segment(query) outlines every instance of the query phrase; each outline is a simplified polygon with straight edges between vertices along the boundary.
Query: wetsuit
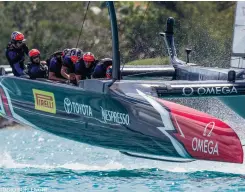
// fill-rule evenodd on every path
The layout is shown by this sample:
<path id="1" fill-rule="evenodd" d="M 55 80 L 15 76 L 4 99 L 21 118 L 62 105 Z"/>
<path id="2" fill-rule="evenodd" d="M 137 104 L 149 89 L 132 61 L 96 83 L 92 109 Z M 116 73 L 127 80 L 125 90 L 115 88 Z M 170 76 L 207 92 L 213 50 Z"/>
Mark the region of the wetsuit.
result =
<path id="1" fill-rule="evenodd" d="M 112 59 L 108 58 L 104 58 L 106 59 L 101 59 L 96 66 L 92 75 L 93 78 L 106 78 L 106 71 L 108 67 L 112 65 Z"/>
<path id="2" fill-rule="evenodd" d="M 96 66 L 96 63 L 99 61 L 96 61 L 92 62 L 89 68 L 86 67 L 83 59 L 80 59 L 75 65 L 75 74 L 77 75 L 81 75 L 81 80 L 87 79 L 91 79 L 91 77 Z"/>
<path id="3" fill-rule="evenodd" d="M 5 51 L 5 54 L 8 61 L 12 69 L 14 76 L 20 76 L 25 75 L 24 69 L 25 69 L 24 63 L 25 55 L 25 54 L 28 55 L 29 50 L 27 46 L 23 42 L 23 45 L 19 48 L 15 48 L 12 43 L 9 43 Z"/>

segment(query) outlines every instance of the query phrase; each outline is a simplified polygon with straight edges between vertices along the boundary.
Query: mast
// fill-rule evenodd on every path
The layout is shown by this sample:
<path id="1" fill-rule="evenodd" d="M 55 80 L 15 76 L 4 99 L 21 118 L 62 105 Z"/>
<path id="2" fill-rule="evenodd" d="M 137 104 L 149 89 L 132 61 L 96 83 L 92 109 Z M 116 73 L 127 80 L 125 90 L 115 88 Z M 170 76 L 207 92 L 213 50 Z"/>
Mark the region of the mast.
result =
<path id="1" fill-rule="evenodd" d="M 110 85 L 108 86 L 111 86 L 116 80 L 120 80 L 121 75 L 120 74 L 120 57 L 119 44 L 118 35 L 117 20 L 114 5 L 113 1 L 107 1 L 107 3 L 110 19 L 111 24 L 112 40 L 112 50 L 113 54 L 112 59 L 113 59 L 112 72 L 112 79 L 113 79 Z"/>

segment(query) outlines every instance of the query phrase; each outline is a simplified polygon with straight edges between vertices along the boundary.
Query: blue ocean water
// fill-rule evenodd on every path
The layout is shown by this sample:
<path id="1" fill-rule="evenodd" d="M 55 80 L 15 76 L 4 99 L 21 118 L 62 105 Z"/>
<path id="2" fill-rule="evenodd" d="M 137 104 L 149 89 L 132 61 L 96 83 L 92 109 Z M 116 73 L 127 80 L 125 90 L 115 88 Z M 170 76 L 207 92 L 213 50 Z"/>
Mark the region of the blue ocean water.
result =
<path id="1" fill-rule="evenodd" d="M 70 192 L 74 191 L 134 191 L 138 192 L 147 191 L 245 191 L 245 165 L 200 161 L 189 163 L 168 163 L 129 157 L 125 156 L 117 151 L 95 147 L 68 140 L 43 132 L 29 128 L 17 127 L 13 128 L 1 129 L 0 134 L 0 191 L 66 191 Z"/>

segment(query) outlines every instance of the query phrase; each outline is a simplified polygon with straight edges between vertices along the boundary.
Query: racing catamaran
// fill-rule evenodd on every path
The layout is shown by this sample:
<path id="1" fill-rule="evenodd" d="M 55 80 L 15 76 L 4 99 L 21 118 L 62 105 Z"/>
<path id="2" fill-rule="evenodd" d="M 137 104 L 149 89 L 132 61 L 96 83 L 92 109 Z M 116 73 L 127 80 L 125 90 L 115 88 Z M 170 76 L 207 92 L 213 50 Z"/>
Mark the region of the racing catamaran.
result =
<path id="1" fill-rule="evenodd" d="M 175 51 L 173 32 L 173 18 L 168 18 L 166 33 L 161 33 L 168 48 L 171 63 L 175 70 L 174 81 L 138 80 L 122 80 L 120 73 L 120 57 L 116 16 L 113 2 L 107 2 L 110 18 L 113 43 L 113 80 L 90 79 L 81 81 L 77 87 L 58 83 L 43 79 L 34 80 L 6 75 L 0 76 L 0 113 L 5 117 L 19 123 L 69 139 L 96 146 L 118 150 L 129 156 L 173 162 L 188 162 L 196 160 L 206 160 L 236 163 L 243 163 L 243 151 L 241 142 L 238 136 L 230 126 L 222 121 L 210 115 L 182 105 L 162 99 L 166 97 L 217 97 L 245 119 L 245 108 L 241 104 L 245 99 L 245 81 L 243 77 L 243 69 L 216 69 L 193 66 L 178 59 Z"/>

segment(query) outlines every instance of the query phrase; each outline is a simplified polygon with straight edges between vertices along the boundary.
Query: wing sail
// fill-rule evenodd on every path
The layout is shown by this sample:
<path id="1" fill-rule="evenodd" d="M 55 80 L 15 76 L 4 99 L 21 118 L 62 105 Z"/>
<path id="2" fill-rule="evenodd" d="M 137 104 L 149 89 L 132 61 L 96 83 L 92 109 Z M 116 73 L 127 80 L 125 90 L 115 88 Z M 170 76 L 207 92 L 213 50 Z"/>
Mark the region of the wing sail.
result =
<path id="1" fill-rule="evenodd" d="M 245 68 L 245 1 L 238 1 L 237 4 L 235 16 L 234 26 L 233 37 L 232 52 L 231 63 L 231 67 L 238 68 Z"/>

